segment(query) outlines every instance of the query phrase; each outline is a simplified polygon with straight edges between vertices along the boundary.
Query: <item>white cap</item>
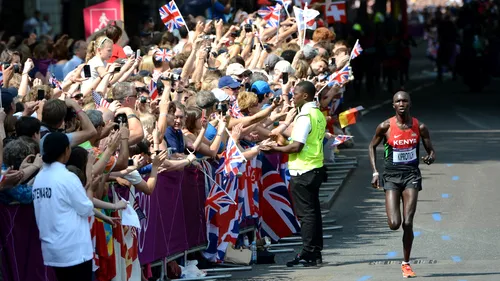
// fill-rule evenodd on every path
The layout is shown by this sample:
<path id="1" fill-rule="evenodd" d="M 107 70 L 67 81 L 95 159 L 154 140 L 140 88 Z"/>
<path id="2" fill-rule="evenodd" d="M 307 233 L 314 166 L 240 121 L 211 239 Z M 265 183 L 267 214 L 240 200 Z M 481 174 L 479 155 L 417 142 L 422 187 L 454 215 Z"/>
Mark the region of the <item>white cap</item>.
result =
<path id="1" fill-rule="evenodd" d="M 281 73 L 285 73 L 294 74 L 295 72 L 295 71 L 289 62 L 285 60 L 282 60 L 275 64 L 274 71 L 278 71 Z"/>
<path id="2" fill-rule="evenodd" d="M 229 95 L 224 91 L 218 88 L 216 88 L 211 91 L 220 103 L 221 102 L 229 99 Z"/>
<path id="3" fill-rule="evenodd" d="M 249 70 L 245 69 L 244 66 L 238 63 L 233 63 L 229 65 L 228 66 L 226 70 L 226 75 L 229 76 L 236 75 L 236 76 L 240 75 Z"/>

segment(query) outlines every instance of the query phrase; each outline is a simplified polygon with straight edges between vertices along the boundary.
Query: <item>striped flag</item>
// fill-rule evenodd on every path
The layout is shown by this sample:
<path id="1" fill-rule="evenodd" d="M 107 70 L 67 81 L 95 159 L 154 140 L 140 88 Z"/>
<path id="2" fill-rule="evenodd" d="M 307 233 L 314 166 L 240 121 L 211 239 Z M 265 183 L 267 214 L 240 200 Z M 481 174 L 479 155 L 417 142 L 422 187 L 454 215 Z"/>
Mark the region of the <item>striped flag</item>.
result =
<path id="1" fill-rule="evenodd" d="M 346 126 L 354 124 L 358 121 L 357 120 L 358 113 L 365 109 L 361 106 L 358 106 L 358 107 L 347 110 L 339 114 L 339 117 L 338 117 L 341 128 L 348 127 Z"/>
<path id="2" fill-rule="evenodd" d="M 92 91 L 92 97 L 96 106 L 96 108 L 100 108 L 101 107 L 105 108 L 109 108 L 110 104 L 110 103 L 103 98 L 100 94 L 94 91 Z"/>
<path id="3" fill-rule="evenodd" d="M 151 100 L 155 100 L 157 98 L 158 94 L 157 84 L 154 79 L 151 79 L 148 87 L 149 89 L 149 93 Z"/>

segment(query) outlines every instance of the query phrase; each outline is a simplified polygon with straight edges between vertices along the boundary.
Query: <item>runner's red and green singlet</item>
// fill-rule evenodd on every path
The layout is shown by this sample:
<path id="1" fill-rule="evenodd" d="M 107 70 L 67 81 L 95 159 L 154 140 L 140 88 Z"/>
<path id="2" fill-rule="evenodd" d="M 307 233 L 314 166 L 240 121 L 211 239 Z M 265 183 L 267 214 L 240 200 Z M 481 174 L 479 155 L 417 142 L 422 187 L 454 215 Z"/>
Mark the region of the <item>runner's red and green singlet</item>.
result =
<path id="1" fill-rule="evenodd" d="M 412 118 L 412 124 L 411 128 L 403 130 L 398 127 L 396 117 L 390 118 L 389 137 L 384 139 L 384 148 L 385 168 L 391 170 L 406 170 L 418 168 L 419 162 L 419 154 L 420 136 L 419 123 L 416 118 Z"/>

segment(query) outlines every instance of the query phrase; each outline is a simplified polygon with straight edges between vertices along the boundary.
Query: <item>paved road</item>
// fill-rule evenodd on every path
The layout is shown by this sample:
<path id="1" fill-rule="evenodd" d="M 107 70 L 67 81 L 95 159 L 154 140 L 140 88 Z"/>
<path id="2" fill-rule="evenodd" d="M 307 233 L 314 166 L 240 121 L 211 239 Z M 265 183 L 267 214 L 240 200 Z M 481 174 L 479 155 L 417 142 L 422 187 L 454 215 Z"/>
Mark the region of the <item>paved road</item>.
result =
<path id="1" fill-rule="evenodd" d="M 412 114 L 428 125 L 437 154 L 437 162 L 430 166 L 421 166 L 424 181 L 423 190 L 420 194 L 415 222 L 415 239 L 412 257 L 416 260 L 413 267 L 419 278 L 436 281 L 495 281 L 500 280 L 500 206 L 500 193 L 497 189 L 500 178 L 500 91 L 500 84 L 497 80 L 486 92 L 472 94 L 459 82 L 449 81 L 439 85 L 424 86 L 412 94 L 413 102 Z M 401 279 L 400 264 L 402 257 L 402 231 L 392 231 L 387 227 L 384 205 L 384 193 L 370 188 L 371 170 L 368 163 L 367 146 L 377 124 L 394 113 L 390 103 L 368 112 L 352 130 L 356 140 L 355 148 L 343 151 L 344 156 L 358 156 L 359 166 L 353 174 L 332 207 L 332 212 L 324 219 L 337 218 L 337 223 L 344 226 L 343 232 L 330 232 L 334 237 L 325 241 L 324 259 L 327 263 L 322 268 L 306 269 L 288 269 L 283 264 L 291 255 L 281 254 L 277 257 L 278 264 L 270 266 L 258 266 L 250 272 L 233 273 L 233 280 L 299 280 L 384 281 Z M 381 149 L 378 156 L 380 166 L 382 154 Z M 429 81 L 422 81 L 422 85 L 427 85 Z"/>

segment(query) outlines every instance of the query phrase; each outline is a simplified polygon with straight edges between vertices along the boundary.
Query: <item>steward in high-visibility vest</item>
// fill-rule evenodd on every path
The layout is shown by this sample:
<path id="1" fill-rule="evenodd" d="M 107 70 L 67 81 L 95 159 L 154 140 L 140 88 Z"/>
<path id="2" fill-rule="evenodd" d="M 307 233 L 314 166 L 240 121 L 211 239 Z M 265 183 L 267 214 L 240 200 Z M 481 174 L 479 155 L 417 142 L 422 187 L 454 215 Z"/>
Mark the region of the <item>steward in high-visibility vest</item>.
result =
<path id="1" fill-rule="evenodd" d="M 308 81 L 302 81 L 295 86 L 293 97 L 294 104 L 300 110 L 295 120 L 290 143 L 284 146 L 273 146 L 264 144 L 260 145 L 260 150 L 266 152 L 278 152 L 290 154 L 288 164 L 291 177 L 290 188 L 295 212 L 301 224 L 301 232 L 303 247 L 301 253 L 287 263 L 287 267 L 299 266 L 310 267 L 322 262 L 323 235 L 321 211 L 319 199 L 319 190 L 322 183 L 326 178 L 326 172 L 323 166 L 324 157 L 323 150 L 323 141 L 326 129 L 326 119 L 314 101 L 316 90 L 314 84 Z"/>

